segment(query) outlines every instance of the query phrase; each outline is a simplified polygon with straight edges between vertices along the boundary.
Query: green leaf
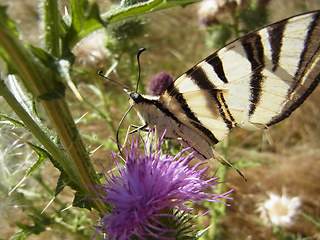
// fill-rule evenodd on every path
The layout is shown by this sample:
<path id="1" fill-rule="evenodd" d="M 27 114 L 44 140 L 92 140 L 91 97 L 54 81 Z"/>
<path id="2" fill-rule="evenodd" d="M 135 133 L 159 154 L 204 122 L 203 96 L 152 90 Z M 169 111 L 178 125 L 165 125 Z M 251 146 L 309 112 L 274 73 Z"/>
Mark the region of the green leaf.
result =
<path id="1" fill-rule="evenodd" d="M 72 54 L 70 50 L 74 47 L 76 43 L 82 39 L 83 37 L 100 28 L 103 27 L 103 23 L 100 17 L 98 5 L 94 2 L 90 2 L 90 3 L 86 0 L 72 0 L 71 3 L 72 16 L 72 20 L 71 25 L 63 41 L 63 49 L 62 58 L 69 59 Z"/>
<path id="2" fill-rule="evenodd" d="M 27 142 L 28 145 L 35 151 L 38 156 L 38 158 L 36 162 L 30 167 L 25 175 L 25 177 L 28 177 L 43 161 L 47 158 L 53 159 L 52 158 L 52 156 L 44 149 L 30 142 Z"/>
<path id="3" fill-rule="evenodd" d="M 56 73 L 57 76 L 53 79 L 59 79 L 60 65 L 57 58 L 53 57 L 53 56 L 42 49 L 34 46 L 33 45 L 29 45 L 29 47 L 32 52 L 37 58 L 39 60 L 49 69 L 50 69 L 52 73 Z M 55 87 L 48 92 L 44 93 L 37 97 L 41 98 L 39 99 L 49 100 L 53 100 L 63 98 L 65 97 L 66 85 L 60 81 L 54 80 L 53 80 L 55 83 Z"/>
<path id="4" fill-rule="evenodd" d="M 27 232 L 22 231 L 24 230 L 20 230 L 15 233 L 14 234 L 10 239 L 11 240 L 23 240 L 28 239 L 26 238 L 32 234 L 33 233 Z M 18 225 L 17 222 L 16 225 Z"/>
<path id="5" fill-rule="evenodd" d="M 42 232 L 46 231 L 47 227 L 47 226 L 51 224 L 51 221 L 49 217 L 45 217 L 47 216 L 44 214 L 40 215 L 40 214 L 36 216 L 34 215 L 28 215 L 28 218 L 33 221 L 33 223 L 35 224 L 31 225 L 24 224 L 20 222 L 16 222 L 16 225 L 25 233 L 30 235 L 33 234 L 39 234 Z"/>
<path id="6" fill-rule="evenodd" d="M 15 127 L 22 127 L 26 128 L 26 126 L 20 121 L 5 115 L 0 113 L 0 117 L 5 119 L 12 123 Z"/>
<path id="7" fill-rule="evenodd" d="M 74 189 L 79 189 L 79 188 L 75 182 L 72 182 L 64 170 L 54 158 L 44 149 L 29 142 L 26 143 L 38 154 L 38 160 L 30 167 L 25 176 L 26 177 L 32 173 L 46 158 L 49 158 L 55 167 L 60 170 L 61 173 L 59 177 L 55 191 L 55 196 L 56 196 L 63 190 L 65 186 L 69 186 Z"/>
<path id="8" fill-rule="evenodd" d="M 100 27 L 104 27 L 104 24 L 101 18 L 100 19 L 100 14 L 98 5 L 95 3 L 91 5 L 86 13 L 86 18 L 85 16 L 86 21 L 84 22 L 84 26 L 82 30 L 84 35 L 82 35 L 82 37 L 88 34 L 87 33 L 87 32 L 91 32 L 95 30 L 96 29 L 95 27 L 100 25 Z"/>
<path id="9" fill-rule="evenodd" d="M 110 23 L 114 22 L 128 18 L 145 14 L 177 6 L 184 6 L 197 2 L 199 2 L 199 0 L 152 0 L 148 1 L 133 5 L 126 7 L 122 7 L 116 10 L 107 12 L 107 13 L 102 16 L 102 18 L 106 23 Z"/>
<path id="10" fill-rule="evenodd" d="M 66 185 L 64 179 L 68 179 L 66 175 L 65 177 L 65 175 L 61 173 L 59 177 L 55 191 L 55 196 L 56 196 L 63 190 Z"/>
<path id="11" fill-rule="evenodd" d="M 52 163 L 56 168 L 60 170 L 61 173 L 59 177 L 55 191 L 55 196 L 56 196 L 63 190 L 65 186 L 69 186 L 75 190 L 79 188 L 76 183 L 71 180 L 66 173 L 59 163 L 55 160 L 51 154 L 41 147 L 35 145 L 29 142 L 26 143 L 39 155 L 37 162 L 34 164 L 32 166 L 27 172 L 28 173 L 24 176 L 26 177 L 40 164 L 47 158 L 49 158 Z"/>
<path id="12" fill-rule="evenodd" d="M 72 1 L 71 1 L 72 19 L 72 27 L 73 29 L 76 33 L 81 31 L 83 26 L 83 22 L 85 21 L 85 10 L 87 9 L 88 5 L 89 4 L 87 0 L 74 0 Z"/>
<path id="13" fill-rule="evenodd" d="M 47 67 L 50 69 L 55 70 L 52 72 L 58 72 L 58 68 L 59 64 L 58 63 L 58 59 L 53 56 L 44 50 L 38 47 L 32 45 L 28 45 L 29 48 L 35 57 L 39 60 Z"/>
<path id="14" fill-rule="evenodd" d="M 16 28 L 15 22 L 11 20 L 8 16 L 6 12 L 8 7 L 6 6 L 1 6 L 0 4 L 0 26 L 2 27 L 6 26 L 5 28 L 9 31 L 16 36 L 18 36 L 18 32 Z"/>
<path id="15" fill-rule="evenodd" d="M 75 194 L 75 196 L 73 202 L 73 206 L 83 208 L 87 208 L 85 209 L 92 210 L 90 209 L 95 208 L 94 202 L 91 200 L 87 199 L 88 197 L 89 196 L 85 193 L 81 191 L 77 191 Z"/>

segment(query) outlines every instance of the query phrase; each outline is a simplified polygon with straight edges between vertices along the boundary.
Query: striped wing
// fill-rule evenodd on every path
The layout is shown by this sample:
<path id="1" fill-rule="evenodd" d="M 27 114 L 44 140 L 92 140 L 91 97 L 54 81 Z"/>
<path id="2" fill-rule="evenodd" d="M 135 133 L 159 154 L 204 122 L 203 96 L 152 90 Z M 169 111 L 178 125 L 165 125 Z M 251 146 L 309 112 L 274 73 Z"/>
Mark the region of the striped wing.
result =
<path id="1" fill-rule="evenodd" d="M 208 57 L 181 76 L 161 95 L 159 101 L 167 107 L 181 122 L 194 129 L 211 144 L 219 143 L 233 127 L 238 126 L 249 129 L 262 129 L 274 124 L 288 117 L 312 92 L 318 84 L 320 79 L 320 53 L 320 11 L 315 11 L 280 21 L 243 37 L 224 47 Z"/>

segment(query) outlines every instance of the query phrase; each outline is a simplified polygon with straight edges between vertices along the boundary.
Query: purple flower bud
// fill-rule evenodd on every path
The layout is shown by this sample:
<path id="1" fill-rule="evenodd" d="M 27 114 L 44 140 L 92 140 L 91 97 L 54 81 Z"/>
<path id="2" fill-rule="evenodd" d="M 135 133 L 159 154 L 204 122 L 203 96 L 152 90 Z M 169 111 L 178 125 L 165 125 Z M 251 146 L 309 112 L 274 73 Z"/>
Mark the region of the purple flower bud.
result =
<path id="1" fill-rule="evenodd" d="M 171 75 L 165 72 L 160 72 L 152 78 L 148 88 L 148 92 L 153 95 L 158 96 L 162 94 L 168 87 L 170 84 L 174 82 L 174 80 L 171 76 Z"/>

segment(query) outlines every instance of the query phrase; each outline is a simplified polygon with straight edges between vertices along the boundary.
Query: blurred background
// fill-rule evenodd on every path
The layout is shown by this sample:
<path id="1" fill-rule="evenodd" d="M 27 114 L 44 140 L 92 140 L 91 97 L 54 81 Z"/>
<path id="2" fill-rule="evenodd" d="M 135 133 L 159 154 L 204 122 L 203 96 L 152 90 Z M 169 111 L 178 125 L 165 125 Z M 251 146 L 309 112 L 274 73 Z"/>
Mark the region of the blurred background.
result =
<path id="1" fill-rule="evenodd" d="M 83 98 L 83 102 L 68 88 L 67 96 L 74 118 L 79 120 L 77 124 L 91 154 L 91 159 L 99 171 L 98 161 L 105 162 L 110 148 L 116 150 L 111 138 L 115 139 L 115 132 L 119 122 L 129 105 L 126 96 L 118 86 L 101 78 L 96 74 L 98 69 L 110 70 L 110 78 L 127 85 L 135 86 L 138 73 L 136 54 L 140 46 L 148 49 L 141 56 L 142 77 L 139 92 L 148 93 L 148 85 L 153 77 L 163 71 L 176 78 L 197 63 L 227 43 L 249 32 L 271 23 L 291 16 L 320 8 L 320 0 L 296 0 L 242 1 L 212 0 L 183 7 L 176 7 L 108 25 L 107 29 L 95 32 L 80 41 L 73 50 L 76 57 L 72 73 L 72 79 Z M 234 199 L 210 231 L 215 231 L 214 239 L 320 239 L 320 108 L 320 87 L 286 120 L 262 132 L 251 132 L 240 129 L 234 129 L 225 141 L 217 145 L 217 151 L 223 152 L 230 161 L 235 163 L 248 180 L 246 183 L 233 169 L 227 171 L 226 189 L 236 189 L 231 195 Z M 40 209 L 44 209 L 51 199 L 49 188 L 54 189 L 60 173 L 47 160 L 20 188 L 15 195 L 7 197 L 6 192 L 19 182 L 36 157 L 34 153 L 19 139 L 28 139 L 32 137 L 18 129 L 1 125 L 0 130 L 0 177 L 1 181 L 0 210 L 0 239 L 9 239 L 18 231 L 17 222 L 27 225 L 31 222 L 24 207 L 35 204 Z M 45 229 L 38 228 L 39 235 L 33 234 L 26 239 L 89 239 L 93 232 L 92 224 L 97 224 L 98 215 L 84 210 L 67 210 L 60 223 L 55 217 L 56 222 Z M 16 22 L 20 32 L 20 38 L 27 43 L 39 46 L 43 44 L 40 21 L 42 16 L 39 12 L 41 1 L 31 0 L 0 0 L 1 5 L 8 5 L 8 13 Z M 65 189 L 55 201 L 60 207 L 68 207 L 72 202 L 72 193 Z M 124 139 L 128 124 L 141 124 L 133 110 L 119 132 Z M 104 12 L 119 5 L 119 1 L 99 1 L 100 11 Z M 59 1 L 61 12 L 68 15 L 70 1 Z M 204 228 L 213 222 L 210 215 L 199 220 Z M 3 112 L 10 113 L 10 107 L 0 98 L 0 105 Z M 0 70 L 6 65 L 0 58 Z M 273 219 L 284 215 L 283 219 L 277 222 Z M 200 211 L 204 206 L 194 206 Z M 50 212 L 54 205 L 45 210 Z M 34 210 L 34 214 L 39 214 L 38 210 Z M 218 169 L 223 167 L 217 163 Z"/>

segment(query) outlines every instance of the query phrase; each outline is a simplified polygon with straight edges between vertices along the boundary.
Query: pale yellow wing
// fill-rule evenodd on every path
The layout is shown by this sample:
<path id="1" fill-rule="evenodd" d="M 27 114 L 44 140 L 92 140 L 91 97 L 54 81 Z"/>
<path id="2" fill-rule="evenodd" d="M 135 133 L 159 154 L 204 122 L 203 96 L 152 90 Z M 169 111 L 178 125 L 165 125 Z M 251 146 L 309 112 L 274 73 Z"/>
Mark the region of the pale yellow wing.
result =
<path id="1" fill-rule="evenodd" d="M 275 23 L 243 37 L 235 41 L 206 58 L 177 79 L 161 96 L 159 101 L 184 124 L 195 130 L 212 145 L 223 139 L 230 130 L 236 126 L 251 129 L 260 129 L 265 128 L 286 118 L 308 97 L 319 83 L 320 63 L 320 11 L 316 11 L 297 16 Z"/>

